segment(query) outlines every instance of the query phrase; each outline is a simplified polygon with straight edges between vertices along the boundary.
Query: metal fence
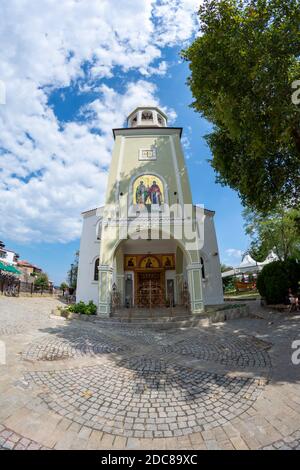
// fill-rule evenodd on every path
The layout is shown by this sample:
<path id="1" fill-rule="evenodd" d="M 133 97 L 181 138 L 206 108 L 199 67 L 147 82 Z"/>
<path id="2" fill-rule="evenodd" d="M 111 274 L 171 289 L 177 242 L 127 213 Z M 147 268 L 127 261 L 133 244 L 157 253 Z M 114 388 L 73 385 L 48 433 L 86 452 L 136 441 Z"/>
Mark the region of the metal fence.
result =
<path id="1" fill-rule="evenodd" d="M 42 288 L 34 285 L 34 283 L 25 282 L 21 281 L 16 277 L 12 275 L 5 273 L 0 272 L 0 291 L 3 295 L 12 296 L 18 296 L 23 293 L 31 295 L 36 294 L 44 295 L 43 294 L 53 295 L 53 287 Z"/>

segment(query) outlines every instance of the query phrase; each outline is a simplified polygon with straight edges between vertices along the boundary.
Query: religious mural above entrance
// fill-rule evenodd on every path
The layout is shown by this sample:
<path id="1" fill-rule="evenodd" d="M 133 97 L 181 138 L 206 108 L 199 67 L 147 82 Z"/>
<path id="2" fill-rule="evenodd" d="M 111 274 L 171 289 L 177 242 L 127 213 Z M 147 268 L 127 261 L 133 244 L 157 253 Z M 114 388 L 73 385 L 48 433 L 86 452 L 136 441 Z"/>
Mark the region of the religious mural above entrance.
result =
<path id="1" fill-rule="evenodd" d="M 143 268 L 150 269 L 155 268 L 159 268 L 160 266 L 160 264 L 157 258 L 153 256 L 148 256 L 141 260 L 140 267 Z"/>
<path id="2" fill-rule="evenodd" d="M 172 255 L 163 255 L 162 258 L 162 264 L 165 269 L 173 269 L 174 267 L 174 256 Z"/>
<path id="3" fill-rule="evenodd" d="M 132 268 L 136 267 L 136 256 L 125 256 L 125 266 L 128 268 Z"/>
<path id="4" fill-rule="evenodd" d="M 147 174 L 140 176 L 134 181 L 133 186 L 133 203 L 143 206 L 158 205 L 162 205 L 164 201 L 164 189 L 163 184 L 159 177 L 152 175 Z"/>
<path id="5" fill-rule="evenodd" d="M 164 270 L 175 269 L 175 256 L 172 252 L 171 254 L 157 254 L 153 255 L 151 254 L 147 255 L 143 254 L 137 255 L 124 255 L 124 265 L 125 269 L 132 270 L 138 269 L 139 270 L 149 270 L 162 269 Z"/>

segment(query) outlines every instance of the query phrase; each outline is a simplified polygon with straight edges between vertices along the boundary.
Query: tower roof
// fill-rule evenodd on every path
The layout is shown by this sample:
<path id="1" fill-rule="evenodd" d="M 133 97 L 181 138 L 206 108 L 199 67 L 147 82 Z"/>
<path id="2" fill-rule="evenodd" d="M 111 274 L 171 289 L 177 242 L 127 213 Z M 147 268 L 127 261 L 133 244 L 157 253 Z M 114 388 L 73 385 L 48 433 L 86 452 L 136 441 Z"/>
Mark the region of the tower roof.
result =
<path id="1" fill-rule="evenodd" d="M 155 127 L 166 127 L 168 118 L 166 114 L 158 108 L 154 106 L 145 106 L 143 107 L 137 107 L 131 112 L 127 118 L 128 127 L 150 127 L 148 126 Z"/>

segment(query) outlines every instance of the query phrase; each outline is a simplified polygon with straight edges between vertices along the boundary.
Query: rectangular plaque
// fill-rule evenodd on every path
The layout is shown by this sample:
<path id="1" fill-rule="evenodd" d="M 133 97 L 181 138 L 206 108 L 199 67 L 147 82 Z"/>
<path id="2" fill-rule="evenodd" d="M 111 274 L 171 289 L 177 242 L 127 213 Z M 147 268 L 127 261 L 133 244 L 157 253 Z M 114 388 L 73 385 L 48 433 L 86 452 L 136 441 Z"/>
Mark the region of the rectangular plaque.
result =
<path id="1" fill-rule="evenodd" d="M 147 161 L 156 160 L 157 156 L 155 147 L 151 148 L 143 148 L 139 149 L 139 160 L 142 161 Z"/>

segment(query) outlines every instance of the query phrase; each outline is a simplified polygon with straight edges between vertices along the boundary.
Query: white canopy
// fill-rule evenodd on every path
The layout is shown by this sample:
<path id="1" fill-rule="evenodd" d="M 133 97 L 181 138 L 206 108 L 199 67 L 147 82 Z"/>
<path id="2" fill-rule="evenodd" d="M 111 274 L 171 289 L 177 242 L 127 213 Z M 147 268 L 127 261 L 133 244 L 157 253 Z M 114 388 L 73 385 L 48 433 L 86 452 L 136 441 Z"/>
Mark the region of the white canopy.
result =
<path id="1" fill-rule="evenodd" d="M 272 251 L 271 251 L 263 262 L 257 262 L 248 254 L 243 257 L 242 261 L 239 265 L 239 266 L 228 271 L 222 273 L 222 278 L 224 278 L 240 274 L 247 273 L 257 273 L 262 270 L 263 266 L 270 263 L 271 262 L 276 261 L 278 260 L 278 256 Z"/>
<path id="2" fill-rule="evenodd" d="M 243 257 L 242 261 L 238 267 L 238 268 L 242 268 L 247 267 L 257 266 L 258 263 L 248 254 Z"/>

